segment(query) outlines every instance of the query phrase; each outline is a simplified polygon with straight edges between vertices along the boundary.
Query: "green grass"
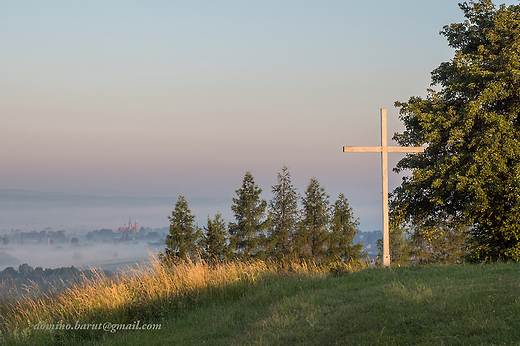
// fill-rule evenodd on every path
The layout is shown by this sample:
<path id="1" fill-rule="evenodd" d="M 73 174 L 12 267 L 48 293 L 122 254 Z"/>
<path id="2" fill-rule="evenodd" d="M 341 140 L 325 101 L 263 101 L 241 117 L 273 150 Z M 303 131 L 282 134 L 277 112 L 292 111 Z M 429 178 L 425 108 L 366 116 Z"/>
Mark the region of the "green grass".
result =
<path id="1" fill-rule="evenodd" d="M 520 264 L 497 263 L 484 265 L 438 266 L 406 267 L 386 269 L 371 268 L 336 277 L 326 274 L 317 268 L 297 271 L 289 275 L 281 275 L 265 267 L 254 274 L 248 274 L 249 279 L 241 282 L 232 280 L 219 283 L 218 293 L 209 289 L 194 296 L 186 295 L 174 305 L 166 305 L 159 317 L 162 330 L 103 332 L 92 334 L 71 331 L 62 335 L 61 342 L 88 345 L 520 345 Z M 24 340 L 28 344 L 52 344 L 60 341 L 49 337 L 47 332 Z M 141 318 L 141 324 L 150 322 Z M 8 343 L 15 343 L 11 338 Z"/>

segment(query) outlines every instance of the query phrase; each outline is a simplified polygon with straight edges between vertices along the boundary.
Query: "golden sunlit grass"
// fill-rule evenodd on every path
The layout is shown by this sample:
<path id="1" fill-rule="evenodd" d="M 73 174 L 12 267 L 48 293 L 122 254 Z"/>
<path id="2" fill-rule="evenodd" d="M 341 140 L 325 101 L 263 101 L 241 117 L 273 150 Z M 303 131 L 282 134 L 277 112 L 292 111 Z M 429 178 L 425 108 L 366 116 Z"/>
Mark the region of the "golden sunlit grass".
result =
<path id="1" fill-rule="evenodd" d="M 285 345 L 350 344 L 369 345 L 381 343 L 393 345 L 436 345 L 445 344 L 476 345 L 518 344 L 520 340 L 520 303 L 517 293 L 520 281 L 520 266 L 516 264 L 429 266 L 359 269 L 369 267 L 366 263 L 338 263 L 322 266 L 311 263 L 281 265 L 263 261 L 235 262 L 213 265 L 203 262 L 190 262 L 164 266 L 153 256 L 150 261 L 110 279 L 100 273 L 67 289 L 45 295 L 32 289 L 18 300 L 4 296 L 0 305 L 2 333 L 1 345 L 196 345 L 200 344 L 227 345 Z M 95 325 L 106 322 L 130 325 L 137 323 L 160 325 L 158 329 L 105 331 L 101 329 L 77 329 L 77 323 Z M 61 329 L 33 328 L 51 324 L 61 324 Z M 11 292 L 17 296 L 24 292 Z"/>
<path id="2" fill-rule="evenodd" d="M 27 288 L 28 293 L 12 292 L 12 297 L 5 297 L 0 305 L 1 329 L 4 341 L 15 342 L 31 339 L 37 331 L 39 336 L 46 333 L 49 338 L 59 338 L 60 334 L 67 334 L 67 330 L 55 330 L 35 331 L 34 326 L 40 324 L 74 324 L 78 321 L 82 323 L 102 323 L 108 321 L 112 323 L 132 323 L 137 320 L 148 322 L 155 321 L 168 321 L 175 312 L 182 311 L 185 307 L 212 299 L 229 300 L 238 298 L 253 285 L 258 285 L 286 276 L 322 276 L 329 272 L 329 268 L 310 263 L 296 264 L 282 266 L 262 261 L 236 262 L 214 265 L 201 261 L 180 263 L 169 266 L 162 265 L 159 259 L 152 255 L 148 262 L 144 262 L 135 269 L 128 269 L 111 278 L 104 276 L 103 271 L 95 271 L 95 275 L 89 279 L 85 277 L 78 283 L 67 289 L 45 293 L 40 292 L 36 286 Z M 82 333 L 74 332 L 75 337 L 83 337 L 94 338 L 103 331 L 89 330 Z M 353 266 L 343 264 L 343 271 L 354 271 Z M 339 271 L 336 265 L 334 270 Z"/>

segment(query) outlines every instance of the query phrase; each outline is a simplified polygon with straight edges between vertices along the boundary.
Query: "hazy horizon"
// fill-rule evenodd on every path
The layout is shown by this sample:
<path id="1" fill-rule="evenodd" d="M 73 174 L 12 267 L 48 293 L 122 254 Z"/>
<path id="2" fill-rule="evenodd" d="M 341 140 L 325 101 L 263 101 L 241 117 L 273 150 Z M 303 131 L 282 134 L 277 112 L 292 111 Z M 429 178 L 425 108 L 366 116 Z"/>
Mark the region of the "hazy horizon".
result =
<path id="1" fill-rule="evenodd" d="M 169 227 L 168 217 L 173 210 L 178 197 L 153 197 L 119 196 L 115 195 L 105 196 L 90 194 L 69 194 L 58 192 L 51 192 L 10 189 L 0 189 L 0 236 L 7 234 L 12 230 L 19 229 L 24 232 L 40 231 L 50 227 L 53 231 L 64 230 L 69 234 L 82 233 L 103 228 L 116 230 L 128 223 L 129 217 L 133 222 L 138 221 L 139 226 L 151 229 Z M 199 227 L 205 227 L 208 215 L 212 219 L 217 212 L 221 213 L 226 222 L 233 222 L 234 218 L 231 208 L 233 202 L 231 198 L 187 198 L 188 203 Z M 381 229 L 381 216 L 377 214 L 372 217 L 374 203 L 380 205 L 379 201 L 348 200 L 355 211 L 355 217 L 362 219 L 360 230 L 365 231 L 371 231 Z M 260 197 L 268 200 L 272 197 L 269 190 L 269 197 L 264 191 Z M 336 197 L 330 196 L 330 200 L 333 204 Z"/>
<path id="2" fill-rule="evenodd" d="M 88 269 L 92 267 L 113 270 L 135 265 L 164 249 L 164 239 L 168 232 L 169 222 L 166 216 L 170 215 L 177 198 L 159 197 L 101 196 L 70 194 L 12 189 L 0 189 L 0 271 L 9 266 L 17 267 L 24 262 L 33 267 L 53 268 L 74 266 L 78 268 Z M 234 222 L 230 207 L 233 199 L 194 198 L 187 200 L 200 228 L 206 226 L 207 216 L 213 217 L 217 210 L 221 212 L 226 222 Z M 368 221 L 374 205 L 363 201 L 353 201 L 357 211 L 367 218 L 360 228 L 362 232 L 380 231 L 380 219 Z M 118 233 L 118 228 L 129 225 L 130 220 L 133 226 L 138 221 L 141 232 L 129 235 L 128 239 L 121 238 L 124 233 Z M 93 230 L 110 229 L 115 233 L 108 238 L 88 238 Z M 64 238 L 53 238 L 58 231 L 64 231 Z M 9 239 L 6 245 L 3 238 L 5 234 Z M 72 238 L 79 238 L 77 243 L 72 242 Z M 149 232 L 157 234 L 151 238 Z"/>
<path id="3" fill-rule="evenodd" d="M 166 226 L 177 196 L 186 196 L 201 228 L 219 208 L 227 222 L 232 221 L 230 202 L 241 185 L 245 172 L 250 170 L 267 201 L 281 167 L 287 164 L 293 183 L 302 195 L 311 177 L 316 177 L 333 202 L 340 192 L 348 198 L 363 231 L 381 230 L 381 171 L 379 154 L 342 153 L 342 146 L 380 145 L 380 107 L 388 110 L 388 136 L 403 130 L 394 101 L 406 101 L 413 96 L 425 96 L 430 84 L 430 72 L 454 56 L 440 32 L 444 25 L 465 20 L 457 2 L 446 0 L 424 1 L 264 1 L 258 2 L 197 0 L 193 1 L 119 2 L 95 1 L 83 2 L 31 0 L 0 2 L 0 148 L 0 188 L 70 195 L 95 195 L 100 205 L 58 204 L 51 208 L 39 204 L 20 210 L 7 202 L 0 205 L 0 231 L 25 227 L 29 230 L 100 228 L 116 229 L 132 217 L 145 227 Z M 128 196 L 140 203 L 118 205 L 110 196 Z M 403 175 L 389 174 L 390 191 L 399 184 Z M 394 153 L 389 156 L 389 167 L 394 167 L 403 154 Z"/>

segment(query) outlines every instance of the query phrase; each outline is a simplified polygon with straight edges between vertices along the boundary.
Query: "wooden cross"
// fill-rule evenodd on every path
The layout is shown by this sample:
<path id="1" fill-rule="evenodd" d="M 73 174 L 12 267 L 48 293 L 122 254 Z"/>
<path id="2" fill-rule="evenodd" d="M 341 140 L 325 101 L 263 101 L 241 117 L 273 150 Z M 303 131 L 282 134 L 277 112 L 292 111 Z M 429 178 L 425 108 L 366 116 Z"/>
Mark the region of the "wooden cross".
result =
<path id="1" fill-rule="evenodd" d="M 375 147 L 367 147 L 343 146 L 343 152 L 381 152 L 382 168 L 382 198 L 383 220 L 383 265 L 387 267 L 390 265 L 389 242 L 389 228 L 388 205 L 388 172 L 387 153 L 390 152 L 407 152 L 405 153 L 413 152 L 417 153 L 424 152 L 424 147 L 392 147 L 387 145 L 387 130 L 386 109 L 382 108 L 380 109 L 381 119 L 381 129 L 382 133 L 381 138 L 381 146 Z"/>

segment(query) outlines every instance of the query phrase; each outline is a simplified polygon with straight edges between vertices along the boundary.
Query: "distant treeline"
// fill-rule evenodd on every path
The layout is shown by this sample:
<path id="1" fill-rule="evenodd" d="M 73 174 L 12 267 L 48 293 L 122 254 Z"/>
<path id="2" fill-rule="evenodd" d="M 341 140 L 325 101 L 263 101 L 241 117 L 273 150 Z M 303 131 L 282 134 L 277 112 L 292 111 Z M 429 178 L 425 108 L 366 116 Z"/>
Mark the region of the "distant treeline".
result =
<path id="1" fill-rule="evenodd" d="M 69 267 L 63 267 L 55 269 L 44 269 L 40 267 L 33 268 L 26 263 L 19 265 L 18 270 L 13 267 L 8 267 L 0 272 L 0 293 L 4 296 L 15 296 L 19 294 L 36 293 L 47 293 L 63 289 L 79 283 L 85 280 L 91 280 L 100 275 L 107 277 L 112 277 L 117 274 L 106 270 L 97 272 L 90 270 L 79 270 L 73 266 Z"/>
<path id="2" fill-rule="evenodd" d="M 362 243 L 353 244 L 359 224 L 344 194 L 340 193 L 332 206 L 328 195 L 315 177 L 311 178 L 303 197 L 292 184 L 288 169 L 285 165 L 278 175 L 277 184 L 271 187 L 273 197 L 269 202 L 259 197 L 262 191 L 255 182 L 251 172 L 246 172 L 240 189 L 236 190 L 236 196 L 231 207 L 235 220 L 226 224 L 220 212 L 211 219 L 208 215 L 207 225 L 201 230 L 197 225 L 185 198 L 180 195 L 171 216 L 169 233 L 166 238 L 166 250 L 159 256 L 166 261 L 204 258 L 202 259 L 222 261 L 232 259 L 270 259 L 276 261 L 310 260 L 321 263 L 344 262 L 365 258 Z"/>
<path id="3" fill-rule="evenodd" d="M 53 231 L 49 228 L 39 231 L 24 232 L 20 230 L 11 230 L 11 233 L 0 236 L 2 246 L 8 246 L 14 244 L 19 244 L 32 243 L 48 245 L 61 245 L 70 243 L 75 244 L 79 242 L 79 238 L 75 236 L 67 236 L 65 230 Z M 128 232 L 115 232 L 111 229 L 105 229 L 89 231 L 86 235 L 86 240 L 94 242 L 125 241 L 130 238 L 135 239 L 140 239 L 152 241 L 156 241 L 161 238 L 164 240 L 165 235 L 168 231 L 167 227 L 154 229 L 141 227 L 139 233 L 133 234 L 129 237 Z"/>
<path id="4" fill-rule="evenodd" d="M 141 227 L 139 233 L 133 233 L 130 231 L 119 232 L 115 232 L 111 229 L 104 229 L 91 231 L 86 234 L 86 239 L 95 242 L 99 241 L 103 242 L 112 241 L 124 241 L 130 238 L 137 240 L 137 239 L 150 240 L 156 240 L 162 237 L 164 241 L 164 233 L 168 232 L 168 228 L 156 229 L 152 231 L 150 228 Z"/>
<path id="5" fill-rule="evenodd" d="M 13 242 L 23 244 L 26 242 L 31 242 L 56 244 L 62 244 L 67 243 L 68 239 L 65 234 L 64 230 L 53 231 L 49 228 L 47 228 L 39 232 L 35 231 L 27 232 L 23 232 L 19 230 L 14 231 L 14 230 L 11 231 L 11 235 L 4 234 L 2 238 L 2 245 L 8 245 Z"/>

